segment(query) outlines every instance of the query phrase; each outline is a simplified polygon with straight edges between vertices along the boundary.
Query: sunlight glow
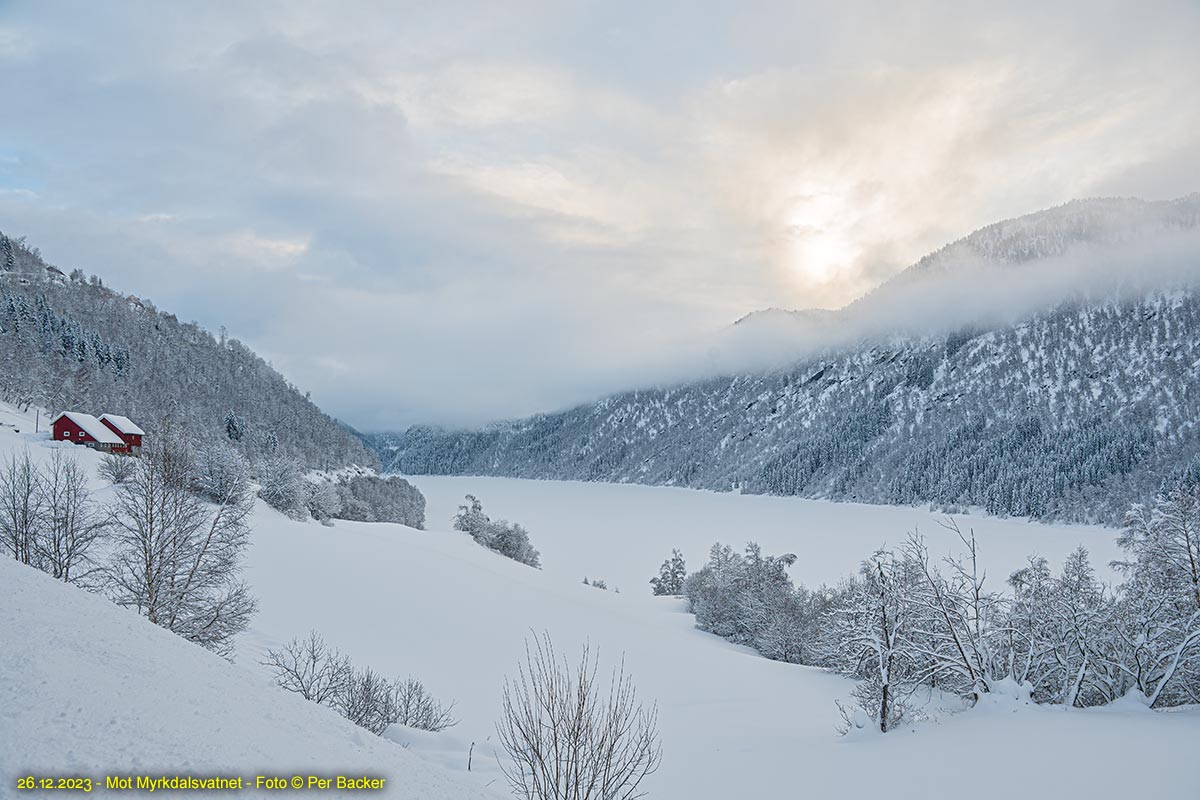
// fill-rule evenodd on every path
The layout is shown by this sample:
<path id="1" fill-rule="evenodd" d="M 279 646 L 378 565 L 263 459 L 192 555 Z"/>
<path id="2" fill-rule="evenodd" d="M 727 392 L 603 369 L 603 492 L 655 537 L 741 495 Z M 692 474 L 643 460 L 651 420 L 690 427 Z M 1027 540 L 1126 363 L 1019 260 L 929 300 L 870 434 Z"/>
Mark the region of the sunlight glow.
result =
<path id="1" fill-rule="evenodd" d="M 799 193 L 794 196 L 786 221 L 787 250 L 785 257 L 788 269 L 806 282 L 828 283 L 837 279 L 855 260 L 858 250 L 851 237 L 849 226 L 850 210 L 843 196 L 828 191 Z"/>

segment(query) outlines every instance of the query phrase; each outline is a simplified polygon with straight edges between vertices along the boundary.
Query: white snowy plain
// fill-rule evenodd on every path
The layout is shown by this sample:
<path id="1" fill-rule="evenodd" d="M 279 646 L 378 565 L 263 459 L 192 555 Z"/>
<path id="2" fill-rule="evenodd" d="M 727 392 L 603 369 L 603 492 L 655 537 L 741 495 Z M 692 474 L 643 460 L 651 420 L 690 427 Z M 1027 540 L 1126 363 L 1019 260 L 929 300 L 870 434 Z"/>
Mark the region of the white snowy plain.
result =
<path id="1" fill-rule="evenodd" d="M 928 511 L 640 487 L 477 478 L 413 478 L 429 500 L 427 531 L 389 524 L 294 522 L 259 502 L 245 576 L 260 600 L 260 612 L 240 641 L 233 666 L 95 597 L 9 562 L 0 564 L 0 797 L 12 792 L 17 775 L 34 768 L 64 773 L 210 770 L 250 774 L 294 770 L 387 775 L 390 797 L 434 799 L 508 794 L 496 765 L 494 729 L 504 677 L 514 673 L 529 633 L 548 631 L 560 652 L 574 659 L 585 640 L 598 649 L 605 668 L 623 659 L 643 699 L 657 701 L 664 753 L 661 769 L 644 783 L 652 798 L 675 800 L 780 796 L 935 798 L 1198 798 L 1194 760 L 1200 730 L 1200 709 L 1154 712 L 1130 703 L 1086 711 L 1028 705 L 1014 697 L 998 697 L 967 711 L 944 713 L 885 736 L 837 737 L 835 700 L 847 697 L 851 682 L 818 670 L 774 662 L 697 630 L 681 599 L 650 597 L 647 581 L 674 546 L 683 550 L 692 569 L 701 565 L 712 542 L 760 542 L 768 553 L 796 552 L 795 580 L 811 584 L 837 581 L 880 544 L 897 544 L 916 525 L 947 553 L 954 544 Z M 315 629 L 360 664 L 395 676 L 417 675 L 438 697 L 455 700 L 459 725 L 439 735 L 393 727 L 387 741 L 358 730 L 331 713 L 273 688 L 259 662 L 263 650 Z M 976 529 L 990 573 L 998 583 L 1032 551 L 1056 561 L 1083 542 L 1100 565 L 1115 555 L 1112 530 L 966 516 L 959 524 Z M 545 566 L 539 571 L 502 558 L 450 529 L 449 518 L 467 491 L 480 496 L 488 513 L 526 524 Z M 27 444 L 40 459 L 55 445 L 0 429 L 0 456 Z M 583 586 L 583 576 L 604 579 L 621 593 Z M 473 742 L 472 772 L 465 772 Z"/>

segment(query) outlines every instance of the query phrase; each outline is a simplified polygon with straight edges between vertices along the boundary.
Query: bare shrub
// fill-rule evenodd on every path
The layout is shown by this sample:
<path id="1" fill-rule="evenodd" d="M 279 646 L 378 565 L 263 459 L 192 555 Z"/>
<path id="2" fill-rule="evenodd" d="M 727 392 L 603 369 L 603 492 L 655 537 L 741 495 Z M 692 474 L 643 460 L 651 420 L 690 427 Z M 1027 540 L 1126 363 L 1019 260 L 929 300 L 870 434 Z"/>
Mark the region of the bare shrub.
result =
<path id="1" fill-rule="evenodd" d="M 435 732 L 443 730 L 457 724 L 452 715 L 454 704 L 443 705 L 433 697 L 419 680 L 411 677 L 404 680 L 392 683 L 392 699 L 394 714 L 394 722 L 412 728 Z"/>
<path id="2" fill-rule="evenodd" d="M 349 659 L 334 648 L 330 647 L 316 631 L 311 631 L 306 638 L 292 640 L 278 650 L 267 650 L 264 663 L 275 671 L 275 680 L 282 688 L 299 694 L 307 700 L 323 704 L 332 704 L 345 689 L 352 675 L 352 669 Z"/>
<path id="3" fill-rule="evenodd" d="M 355 724 L 377 734 L 382 734 L 393 722 L 391 687 L 389 681 L 369 668 L 354 670 L 336 700 L 336 707 L 341 714 Z"/>
<path id="4" fill-rule="evenodd" d="M 586 645 L 575 669 L 565 658 L 559 659 L 547 633 L 526 642 L 526 660 L 518 669 L 518 677 L 506 681 L 502 699 L 503 718 L 495 727 L 510 762 L 501 766 L 515 795 L 533 800 L 631 800 L 645 795 L 638 789 L 644 778 L 657 770 L 661 760 L 661 746 L 657 726 L 657 705 L 643 706 L 622 664 L 613 671 L 607 686 L 597 677 L 598 659 Z"/>
<path id="5" fill-rule="evenodd" d="M 136 470 L 136 462 L 132 457 L 109 453 L 102 456 L 98 472 L 99 477 L 114 486 L 124 484 L 133 477 Z"/>
<path id="6" fill-rule="evenodd" d="M 420 681 L 411 677 L 404 680 L 388 679 L 369 668 L 355 669 L 348 658 L 327 643 L 313 630 L 305 639 L 294 639 L 278 650 L 267 650 L 263 664 L 273 669 L 276 683 L 282 688 L 299 694 L 306 699 L 334 708 L 350 721 L 376 734 L 381 734 L 393 724 L 435 732 L 451 727 L 457 722 L 452 715 L 454 704 L 443 704 L 434 698 Z"/>

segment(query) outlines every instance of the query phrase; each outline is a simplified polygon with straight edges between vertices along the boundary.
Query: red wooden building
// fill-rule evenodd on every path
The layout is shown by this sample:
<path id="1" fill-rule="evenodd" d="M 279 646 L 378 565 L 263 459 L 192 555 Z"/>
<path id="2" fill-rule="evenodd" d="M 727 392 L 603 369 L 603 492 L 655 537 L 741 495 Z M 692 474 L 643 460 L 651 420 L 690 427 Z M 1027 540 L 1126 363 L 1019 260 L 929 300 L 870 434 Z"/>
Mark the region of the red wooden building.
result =
<path id="1" fill-rule="evenodd" d="M 80 412 L 65 411 L 57 415 L 52 421 L 53 439 L 60 441 L 70 441 L 76 444 L 83 444 L 99 451 L 124 453 L 129 452 L 129 447 L 125 440 L 93 415 Z"/>
<path id="2" fill-rule="evenodd" d="M 126 445 L 129 452 L 136 454 L 142 448 L 142 438 L 145 434 L 142 429 L 125 416 L 110 414 L 102 414 L 99 419 L 102 423 L 119 436 Z"/>

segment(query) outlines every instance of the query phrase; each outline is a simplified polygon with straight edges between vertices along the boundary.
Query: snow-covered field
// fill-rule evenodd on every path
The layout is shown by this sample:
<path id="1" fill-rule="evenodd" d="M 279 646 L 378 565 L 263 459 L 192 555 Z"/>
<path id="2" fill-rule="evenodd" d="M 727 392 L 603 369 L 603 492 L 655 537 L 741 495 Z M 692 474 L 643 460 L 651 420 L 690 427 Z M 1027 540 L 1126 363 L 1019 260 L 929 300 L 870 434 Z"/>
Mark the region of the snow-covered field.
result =
<path id="1" fill-rule="evenodd" d="M 610 664 L 623 656 L 643 695 L 658 700 L 665 753 L 662 769 L 647 784 L 658 799 L 754 797 L 799 793 L 815 796 L 953 797 L 970 784 L 972 797 L 1117 797 L 1144 792 L 1150 779 L 1166 797 L 1195 798 L 1194 781 L 1184 768 L 1200 735 L 1200 713 L 1155 714 L 1144 710 L 1063 711 L 1002 701 L 886 736 L 846 742 L 835 735 L 836 699 L 846 697 L 848 681 L 816 670 L 777 663 L 695 630 L 681 600 L 650 597 L 646 580 L 675 545 L 698 566 L 712 541 L 759 540 L 768 550 L 800 553 L 794 577 L 812 582 L 837 580 L 881 542 L 899 542 L 912 525 L 943 535 L 927 512 L 629 486 L 421 477 L 415 481 L 429 498 L 429 531 L 339 521 L 334 529 L 292 523 L 260 507 L 249 578 L 263 600 L 260 614 L 245 640 L 244 661 L 258 649 L 316 628 L 359 661 L 394 673 L 419 675 L 437 695 L 457 699 L 461 724 L 452 730 L 456 742 L 437 754 L 450 766 L 463 767 L 469 742 L 476 741 L 475 764 L 490 750 L 503 676 L 514 671 L 529 631 L 548 630 L 561 650 L 572 652 L 589 639 Z M 1017 521 L 969 518 L 986 547 L 989 564 L 1003 576 L 1033 550 L 1056 560 L 1082 542 L 1102 561 L 1113 555 L 1112 532 L 1095 528 L 1037 526 Z M 546 565 L 541 572 L 504 559 L 449 530 L 448 517 L 467 490 L 480 496 L 492 517 L 505 516 L 527 525 Z M 619 595 L 582 586 L 584 574 L 623 587 Z M 431 746 L 424 736 L 413 747 Z"/>
<path id="2" fill-rule="evenodd" d="M 673 546 L 682 549 L 695 569 L 713 541 L 759 541 L 768 552 L 796 552 L 793 578 L 808 583 L 837 580 L 882 542 L 898 543 L 915 524 L 932 537 L 945 535 L 928 512 L 637 487 L 424 477 L 415 480 L 429 498 L 428 532 L 386 524 L 294 522 L 259 503 L 246 576 L 261 603 L 233 666 L 94 597 L 7 562 L 0 564 L 0 797 L 11 792 L 18 774 L 34 768 L 62 772 L 173 770 L 371 770 L 389 776 L 390 797 L 434 798 L 505 794 L 492 754 L 502 681 L 515 670 L 529 632 L 546 630 L 565 654 L 590 640 L 606 665 L 623 658 L 643 697 L 658 701 L 664 749 L 663 768 L 646 783 L 651 797 L 666 800 L 773 796 L 1039 798 L 1197 798 L 1194 757 L 1200 734 L 1200 709 L 1161 713 L 1123 705 L 1085 712 L 1030 706 L 1003 697 L 884 736 L 841 739 L 835 733 L 835 699 L 846 697 L 850 682 L 817 670 L 773 662 L 694 629 L 681 600 L 650 597 L 646 582 Z M 389 674 L 419 676 L 440 698 L 456 700 L 460 724 L 442 735 L 394 731 L 404 749 L 353 728 L 332 713 L 271 688 L 258 661 L 264 648 L 305 633 L 314 628 L 360 663 Z M 1112 556 L 1111 531 L 970 517 L 997 581 L 1035 550 L 1056 561 L 1081 542 L 1102 562 Z M 449 529 L 448 517 L 468 490 L 480 496 L 489 514 L 526 524 L 546 566 L 540 571 L 504 559 Z M 43 457 L 51 445 L 0 429 L 0 457 L 27 443 Z M 605 578 L 620 594 L 582 586 L 582 576 Z M 475 769 L 464 772 L 472 741 Z"/>
<path id="3" fill-rule="evenodd" d="M 941 525 L 947 516 L 918 508 L 841 503 L 625 484 L 531 481 L 487 477 L 419 476 L 409 478 L 427 498 L 426 528 L 446 530 L 467 492 L 480 497 L 489 516 L 519 522 L 529 529 L 547 572 L 578 580 L 599 577 L 623 591 L 643 595 L 662 561 L 677 547 L 685 554 L 690 570 L 701 566 L 715 540 L 739 548 L 756 540 L 768 554 L 795 553 L 799 558 L 790 572 L 795 581 L 809 585 L 834 584 L 855 571 L 860 562 L 881 546 L 898 546 L 914 529 L 927 538 L 932 553 L 961 553 L 959 538 Z M 1031 554 L 1046 556 L 1055 565 L 1080 544 L 1088 548 L 1100 575 L 1111 576 L 1106 564 L 1118 555 L 1112 528 L 1075 525 L 1032 525 L 1022 520 L 979 515 L 954 517 L 963 533 L 974 529 L 990 572 L 1001 582 Z"/>

